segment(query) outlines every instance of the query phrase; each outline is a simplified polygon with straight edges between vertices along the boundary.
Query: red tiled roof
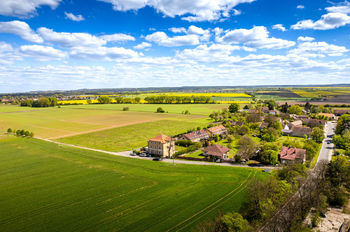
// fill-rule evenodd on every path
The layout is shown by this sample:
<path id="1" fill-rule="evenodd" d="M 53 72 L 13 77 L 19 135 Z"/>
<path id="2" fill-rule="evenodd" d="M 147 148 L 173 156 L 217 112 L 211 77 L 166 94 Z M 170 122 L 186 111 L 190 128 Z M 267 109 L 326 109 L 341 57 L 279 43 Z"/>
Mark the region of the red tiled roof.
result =
<path id="1" fill-rule="evenodd" d="M 149 140 L 151 141 L 164 143 L 168 142 L 172 140 L 171 137 L 161 134 Z"/>
<path id="2" fill-rule="evenodd" d="M 216 145 L 212 145 L 207 147 L 203 150 L 207 155 L 216 156 L 222 158 L 224 154 L 230 151 L 230 149 L 226 147 L 220 145 L 214 144 Z"/>
<path id="3" fill-rule="evenodd" d="M 280 154 L 280 158 L 286 160 L 292 160 L 292 161 L 296 159 L 304 159 L 306 155 L 306 151 L 305 149 L 293 148 L 286 147 L 282 147 Z"/>
<path id="4" fill-rule="evenodd" d="M 199 138 L 204 138 L 209 136 L 209 132 L 207 130 L 203 129 L 204 130 L 196 131 L 189 133 L 185 134 L 184 137 L 189 140 L 193 140 Z"/>
<path id="5" fill-rule="evenodd" d="M 222 132 L 220 131 L 225 131 L 226 129 L 224 126 L 220 125 L 216 126 L 206 129 L 210 132 L 213 133 Z"/>

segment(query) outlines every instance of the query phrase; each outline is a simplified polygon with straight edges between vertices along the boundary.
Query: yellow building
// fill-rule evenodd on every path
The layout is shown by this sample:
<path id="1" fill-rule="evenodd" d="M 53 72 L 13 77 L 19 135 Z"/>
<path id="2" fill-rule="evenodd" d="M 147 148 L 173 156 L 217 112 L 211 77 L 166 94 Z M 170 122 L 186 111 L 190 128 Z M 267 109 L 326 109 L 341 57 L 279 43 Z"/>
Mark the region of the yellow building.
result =
<path id="1" fill-rule="evenodd" d="M 148 153 L 155 156 L 166 157 L 172 157 L 175 152 L 175 142 L 171 137 L 161 134 L 153 138 L 148 141 Z"/>

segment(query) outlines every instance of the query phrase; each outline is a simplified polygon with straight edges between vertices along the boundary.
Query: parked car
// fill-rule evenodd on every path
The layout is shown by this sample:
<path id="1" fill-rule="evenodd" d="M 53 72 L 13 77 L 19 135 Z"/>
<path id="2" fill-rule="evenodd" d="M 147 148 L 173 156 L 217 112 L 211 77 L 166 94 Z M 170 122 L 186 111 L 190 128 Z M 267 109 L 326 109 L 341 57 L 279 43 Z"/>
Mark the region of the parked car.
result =
<path id="1" fill-rule="evenodd" d="M 138 156 L 142 157 L 146 157 L 147 154 L 146 153 L 142 153 Z"/>
<path id="2" fill-rule="evenodd" d="M 153 161 L 162 161 L 164 159 L 161 157 L 155 157 L 154 156 Z"/>
<path id="3" fill-rule="evenodd" d="M 331 144 L 331 140 L 327 140 L 327 144 Z"/>
<path id="4" fill-rule="evenodd" d="M 146 157 L 151 157 L 151 155 L 149 154 L 147 154 Z"/>
<path id="5" fill-rule="evenodd" d="M 216 162 L 217 163 L 221 163 L 222 162 L 221 159 L 217 159 Z"/>
<path id="6" fill-rule="evenodd" d="M 136 156 L 136 153 L 132 152 L 131 151 L 130 156 Z"/>

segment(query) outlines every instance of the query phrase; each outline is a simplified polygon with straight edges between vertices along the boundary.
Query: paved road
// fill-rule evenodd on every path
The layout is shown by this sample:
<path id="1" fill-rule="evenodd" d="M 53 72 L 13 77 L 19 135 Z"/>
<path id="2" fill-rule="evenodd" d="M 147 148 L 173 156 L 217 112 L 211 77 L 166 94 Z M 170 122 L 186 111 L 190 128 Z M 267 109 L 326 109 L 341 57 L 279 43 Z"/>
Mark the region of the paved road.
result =
<path id="1" fill-rule="evenodd" d="M 238 165 L 227 163 L 219 163 L 200 161 L 179 160 L 175 159 L 176 160 L 170 159 L 163 159 L 163 161 L 162 162 L 178 164 L 184 164 L 201 165 L 222 166 L 235 167 L 250 168 L 271 169 L 275 169 L 280 167 L 261 166 L 259 167 L 252 167 L 245 165 Z M 113 155 L 126 157 L 130 158 L 147 160 L 151 160 L 154 158 L 150 157 L 147 157 L 131 156 L 131 151 L 118 152 L 114 152 L 97 149 L 85 147 L 83 146 L 74 145 L 60 142 L 51 140 L 50 139 L 36 138 L 38 139 L 57 144 L 59 145 L 72 147 L 87 150 L 99 152 L 108 154 Z"/>
<path id="2" fill-rule="evenodd" d="M 333 147 L 334 147 L 333 143 L 328 144 L 327 142 L 333 140 L 327 136 L 332 136 L 334 135 L 334 131 L 336 126 L 336 122 L 327 122 L 326 126 L 325 127 L 325 138 L 323 141 L 322 146 L 317 162 L 318 163 L 323 160 L 331 161 L 331 159 L 333 152 Z"/>

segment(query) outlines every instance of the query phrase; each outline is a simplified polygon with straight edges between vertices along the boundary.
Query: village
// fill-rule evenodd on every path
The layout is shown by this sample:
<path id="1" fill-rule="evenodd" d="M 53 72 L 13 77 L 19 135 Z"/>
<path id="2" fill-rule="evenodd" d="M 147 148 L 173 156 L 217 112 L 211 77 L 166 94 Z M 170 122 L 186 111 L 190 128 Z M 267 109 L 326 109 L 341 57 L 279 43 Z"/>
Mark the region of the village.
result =
<path id="1" fill-rule="evenodd" d="M 211 116 L 214 120 L 205 128 L 200 128 L 186 133 L 171 137 L 167 135 L 160 134 L 148 141 L 148 146 L 143 148 L 139 151 L 133 151 L 132 155 L 151 157 L 156 161 L 162 160 L 163 158 L 210 162 L 239 164 L 253 166 L 266 166 L 287 165 L 299 163 L 304 164 L 309 167 L 314 165 L 320 151 L 322 142 L 325 137 L 325 127 L 327 127 L 327 123 L 335 123 L 338 117 L 349 112 L 346 110 L 335 110 L 331 113 L 327 112 L 311 113 L 311 111 L 296 105 L 288 107 L 299 107 L 296 114 L 281 111 L 267 106 L 258 107 L 255 109 L 244 109 L 234 112 L 225 109 L 221 112 L 214 112 Z M 326 143 L 331 144 L 331 137 Z M 236 146 L 231 145 L 236 143 Z"/>

